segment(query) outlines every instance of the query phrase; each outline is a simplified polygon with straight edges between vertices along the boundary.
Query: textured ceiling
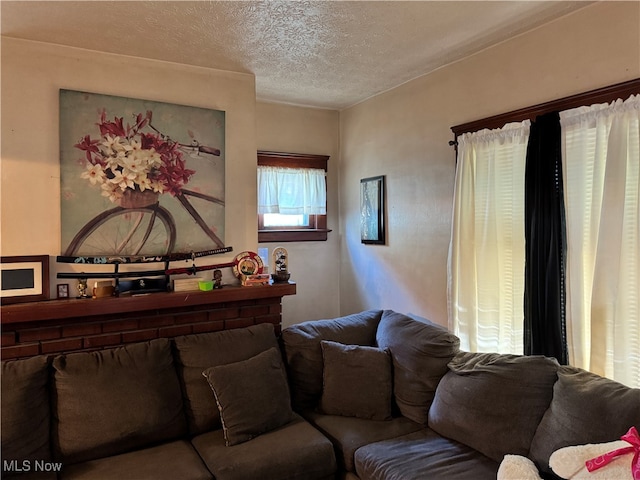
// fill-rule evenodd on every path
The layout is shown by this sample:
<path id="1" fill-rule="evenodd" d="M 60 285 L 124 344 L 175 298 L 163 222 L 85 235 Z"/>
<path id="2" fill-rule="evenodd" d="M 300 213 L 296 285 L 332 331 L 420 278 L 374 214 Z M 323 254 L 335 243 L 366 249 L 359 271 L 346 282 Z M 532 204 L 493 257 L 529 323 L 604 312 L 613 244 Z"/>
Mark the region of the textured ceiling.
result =
<path id="1" fill-rule="evenodd" d="M 258 100 L 337 109 L 342 109 L 582 7 L 591 2 L 523 1 L 137 1 L 13 1 L 1 0 L 1 35 L 127 55 L 255 74 Z"/>

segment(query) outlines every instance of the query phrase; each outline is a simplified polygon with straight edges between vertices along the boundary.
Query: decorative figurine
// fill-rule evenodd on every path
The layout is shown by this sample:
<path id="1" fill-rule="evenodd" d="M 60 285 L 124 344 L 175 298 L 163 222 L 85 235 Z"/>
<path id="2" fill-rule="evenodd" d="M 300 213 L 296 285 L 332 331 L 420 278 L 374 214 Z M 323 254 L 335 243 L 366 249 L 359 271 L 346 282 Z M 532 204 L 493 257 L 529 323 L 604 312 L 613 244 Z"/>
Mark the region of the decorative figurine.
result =
<path id="1" fill-rule="evenodd" d="M 213 288 L 216 289 L 221 289 L 222 287 L 222 274 L 221 270 L 216 269 L 213 273 Z"/>
<path id="2" fill-rule="evenodd" d="M 274 282 L 286 282 L 290 279 L 290 274 L 288 270 L 288 253 L 286 249 L 282 247 L 278 247 L 273 250 L 274 272 L 272 278 Z"/>
<path id="3" fill-rule="evenodd" d="M 80 278 L 79 280 L 78 278 L 78 283 L 77 287 L 79 295 L 77 298 L 83 299 L 87 298 L 91 298 L 87 295 L 87 289 L 88 287 L 87 282 L 87 278 Z"/>

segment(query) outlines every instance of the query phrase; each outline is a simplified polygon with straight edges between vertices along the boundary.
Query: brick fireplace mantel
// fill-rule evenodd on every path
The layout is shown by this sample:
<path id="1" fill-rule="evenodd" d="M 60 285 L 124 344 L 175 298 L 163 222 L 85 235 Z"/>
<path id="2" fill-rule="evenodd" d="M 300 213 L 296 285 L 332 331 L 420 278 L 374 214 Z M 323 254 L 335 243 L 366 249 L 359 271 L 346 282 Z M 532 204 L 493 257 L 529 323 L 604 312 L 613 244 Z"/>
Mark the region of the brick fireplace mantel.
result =
<path id="1" fill-rule="evenodd" d="M 296 283 L 287 283 L 255 287 L 228 287 L 208 292 L 176 292 L 94 299 L 67 299 L 0 306 L 0 320 L 2 327 L 1 359 L 28 357 L 33 355 L 92 350 L 158 338 L 244 327 L 260 323 L 272 323 L 279 333 L 281 322 L 281 302 L 284 295 L 296 295 Z"/>

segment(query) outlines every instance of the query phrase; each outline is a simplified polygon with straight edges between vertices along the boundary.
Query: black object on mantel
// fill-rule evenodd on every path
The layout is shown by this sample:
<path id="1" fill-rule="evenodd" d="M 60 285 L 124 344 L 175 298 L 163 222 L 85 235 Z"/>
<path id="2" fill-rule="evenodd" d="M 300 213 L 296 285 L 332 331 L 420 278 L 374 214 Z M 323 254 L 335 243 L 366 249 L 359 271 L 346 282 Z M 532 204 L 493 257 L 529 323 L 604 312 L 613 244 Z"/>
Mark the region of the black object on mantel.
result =
<path id="1" fill-rule="evenodd" d="M 119 280 L 118 293 L 121 294 L 127 293 L 132 295 L 162 292 L 167 292 L 169 288 L 169 284 L 165 278 L 141 278 L 133 280 Z"/>

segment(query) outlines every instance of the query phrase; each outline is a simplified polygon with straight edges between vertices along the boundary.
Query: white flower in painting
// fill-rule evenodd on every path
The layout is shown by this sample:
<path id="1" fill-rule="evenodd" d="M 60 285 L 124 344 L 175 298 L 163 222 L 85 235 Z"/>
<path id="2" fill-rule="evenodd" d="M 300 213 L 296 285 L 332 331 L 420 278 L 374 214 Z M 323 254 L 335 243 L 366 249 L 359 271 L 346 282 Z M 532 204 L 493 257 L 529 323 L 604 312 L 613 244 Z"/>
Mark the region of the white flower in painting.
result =
<path id="1" fill-rule="evenodd" d="M 108 182 L 106 182 L 101 185 L 102 192 L 102 196 L 108 197 L 112 203 L 117 203 L 121 197 L 122 198 L 123 194 L 118 186 Z"/>
<path id="2" fill-rule="evenodd" d="M 123 166 L 128 170 L 137 174 L 142 173 L 147 171 L 147 159 L 145 154 L 140 151 L 133 151 L 125 158 Z"/>
<path id="3" fill-rule="evenodd" d="M 119 136 L 113 136 L 106 134 L 102 143 L 109 155 L 113 154 L 118 151 L 122 149 L 121 140 Z"/>
<path id="4" fill-rule="evenodd" d="M 112 184 L 117 185 L 123 192 L 127 188 L 134 189 L 134 181 L 136 177 L 136 173 L 126 171 L 115 170 L 113 173 L 114 177 L 109 180 Z"/>
<path id="5" fill-rule="evenodd" d="M 153 190 L 152 182 L 151 181 L 146 174 L 147 173 L 141 173 L 135 180 L 135 184 L 136 182 L 141 192 L 142 191 L 149 190 Z"/>
<path id="6" fill-rule="evenodd" d="M 104 183 L 105 179 L 105 172 L 100 164 L 92 165 L 87 163 L 86 171 L 81 174 L 81 177 L 89 180 L 92 185 Z"/>
<path id="7" fill-rule="evenodd" d="M 159 181 L 157 180 L 152 180 L 151 182 L 151 186 L 154 192 L 161 193 L 163 193 L 165 189 L 164 185 Z"/>

